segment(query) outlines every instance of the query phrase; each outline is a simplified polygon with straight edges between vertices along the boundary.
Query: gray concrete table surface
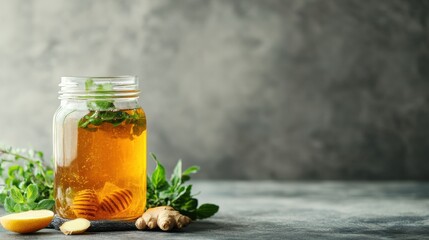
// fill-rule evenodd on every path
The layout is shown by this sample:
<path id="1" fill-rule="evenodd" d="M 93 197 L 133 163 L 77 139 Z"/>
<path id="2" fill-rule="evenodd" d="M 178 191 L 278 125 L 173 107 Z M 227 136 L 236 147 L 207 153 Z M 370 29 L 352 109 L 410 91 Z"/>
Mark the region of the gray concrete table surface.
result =
<path id="1" fill-rule="evenodd" d="M 169 233 L 154 231 L 132 231 L 89 233 L 77 236 L 66 236 L 56 230 L 46 229 L 30 235 L 21 235 L 9 232 L 1 228 L 0 233 L 0 239 L 70 239 L 75 237 L 81 239 L 218 239 L 429 239 L 429 182 L 280 182 L 258 181 L 245 182 L 231 181 L 193 181 L 195 192 L 202 191 L 199 196 L 200 202 L 211 202 L 220 205 L 220 210 L 217 215 L 209 219 L 195 222 L 182 231 Z"/>

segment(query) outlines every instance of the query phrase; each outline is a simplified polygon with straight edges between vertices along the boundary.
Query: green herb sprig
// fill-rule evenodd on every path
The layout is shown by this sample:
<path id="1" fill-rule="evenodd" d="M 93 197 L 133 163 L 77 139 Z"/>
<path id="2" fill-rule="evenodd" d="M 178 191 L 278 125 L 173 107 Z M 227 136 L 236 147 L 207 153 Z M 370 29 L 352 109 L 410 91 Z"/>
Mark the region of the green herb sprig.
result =
<path id="1" fill-rule="evenodd" d="M 10 147 L 0 146 L 0 173 L 4 186 L 0 193 L 0 203 L 3 204 L 7 212 L 18 212 L 37 209 L 48 209 L 52 210 L 54 205 L 53 194 L 53 185 L 54 177 L 52 168 L 46 164 L 43 153 L 39 151 L 20 149 L 14 149 Z"/>
<path id="2" fill-rule="evenodd" d="M 212 216 L 219 210 L 219 206 L 210 203 L 206 203 L 198 206 L 198 201 L 192 193 L 192 185 L 184 185 L 191 178 L 190 175 L 198 172 L 200 168 L 197 166 L 192 166 L 183 171 L 182 170 L 182 162 L 179 160 L 173 172 L 169 181 L 167 181 L 165 168 L 159 161 L 154 153 L 150 153 L 150 155 L 156 163 L 156 167 L 151 176 L 148 176 L 147 181 L 147 208 L 167 205 L 172 207 L 176 210 L 194 220 L 207 218 Z"/>
<path id="3" fill-rule="evenodd" d="M 81 119 L 78 124 L 79 127 L 89 130 L 97 130 L 93 127 L 99 126 L 104 123 L 111 123 L 115 127 L 120 125 L 125 122 L 125 124 L 135 124 L 135 128 L 140 128 L 135 130 L 134 132 L 142 132 L 139 130 L 144 128 L 145 122 L 145 117 L 136 111 L 129 113 L 124 111 L 116 110 L 113 100 L 107 100 L 105 96 L 95 96 L 96 100 L 89 100 L 87 103 L 87 108 L 91 111 Z M 87 79 L 85 83 L 85 91 L 92 91 L 100 93 L 106 93 L 110 94 L 113 90 L 113 87 L 111 83 L 98 84 L 96 85 L 92 79 Z"/>

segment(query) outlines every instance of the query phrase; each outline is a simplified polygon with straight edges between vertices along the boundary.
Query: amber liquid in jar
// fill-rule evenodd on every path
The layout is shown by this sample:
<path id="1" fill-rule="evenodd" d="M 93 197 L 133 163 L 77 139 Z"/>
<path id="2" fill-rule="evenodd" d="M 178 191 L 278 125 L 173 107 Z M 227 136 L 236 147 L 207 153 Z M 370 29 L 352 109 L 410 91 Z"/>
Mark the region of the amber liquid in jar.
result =
<path id="1" fill-rule="evenodd" d="M 79 127 L 79 121 L 86 116 L 90 116 L 94 112 L 72 109 L 60 108 L 54 120 L 54 138 L 56 162 L 55 175 L 55 194 L 56 202 L 55 206 L 56 212 L 60 217 L 71 219 L 80 217 L 92 220 L 130 220 L 141 216 L 145 208 L 146 196 L 146 115 L 141 108 L 120 110 L 132 115 L 138 116 L 138 124 L 125 121 L 117 125 L 108 122 L 104 122 L 96 126 L 90 124 L 85 128 Z"/>

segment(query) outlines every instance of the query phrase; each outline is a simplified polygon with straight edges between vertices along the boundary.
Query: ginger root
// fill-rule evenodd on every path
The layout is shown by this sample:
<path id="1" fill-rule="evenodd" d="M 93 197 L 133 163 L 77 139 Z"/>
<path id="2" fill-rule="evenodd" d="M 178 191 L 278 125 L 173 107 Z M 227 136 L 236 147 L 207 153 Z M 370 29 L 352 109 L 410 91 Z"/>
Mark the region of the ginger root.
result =
<path id="1" fill-rule="evenodd" d="M 179 229 L 185 227 L 191 222 L 190 218 L 186 216 L 181 214 L 173 208 L 169 206 L 161 206 L 159 207 L 151 208 L 146 211 L 142 216 L 143 217 L 138 218 L 135 224 L 138 230 L 159 228 L 164 231 L 169 231 L 175 228 Z"/>
<path id="2" fill-rule="evenodd" d="M 66 222 L 60 226 L 60 230 L 66 235 L 69 235 L 80 234 L 86 231 L 90 226 L 90 221 L 86 220 L 88 219 L 80 218 L 76 218 L 78 219 L 71 220 Z"/>

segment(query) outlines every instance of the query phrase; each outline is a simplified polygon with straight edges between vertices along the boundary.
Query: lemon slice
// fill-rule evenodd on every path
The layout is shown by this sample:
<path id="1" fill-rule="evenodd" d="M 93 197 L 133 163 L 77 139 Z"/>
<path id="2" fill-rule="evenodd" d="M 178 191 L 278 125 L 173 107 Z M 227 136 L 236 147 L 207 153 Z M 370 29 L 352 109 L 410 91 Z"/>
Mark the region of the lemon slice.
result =
<path id="1" fill-rule="evenodd" d="M 54 216 L 54 212 L 47 210 L 32 210 L 24 212 L 10 214 L 4 216 L 0 218 L 0 222 L 3 227 L 7 230 L 14 232 L 21 233 L 30 233 L 35 232 L 48 226 L 52 220 Z"/>

